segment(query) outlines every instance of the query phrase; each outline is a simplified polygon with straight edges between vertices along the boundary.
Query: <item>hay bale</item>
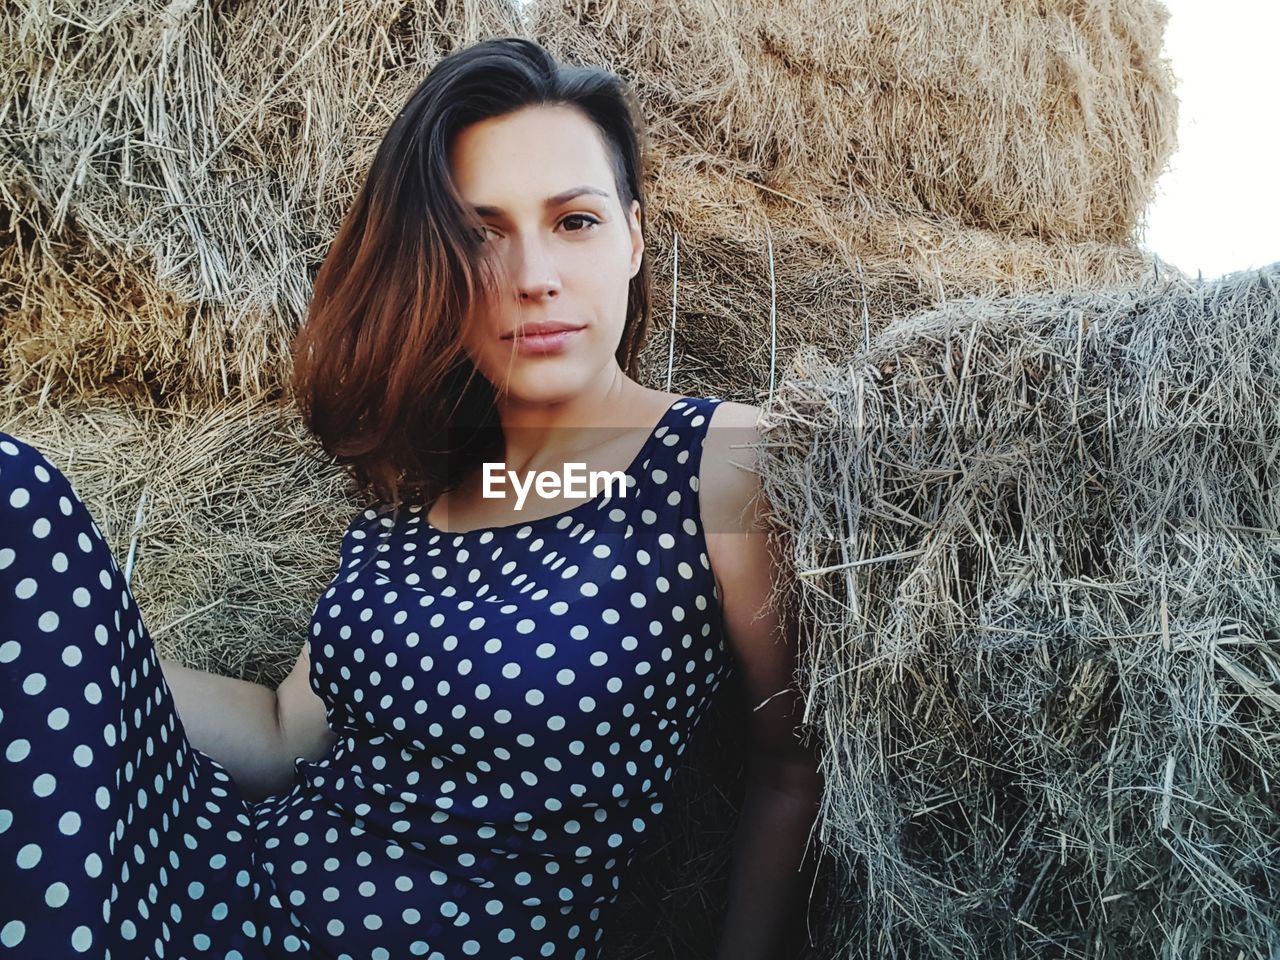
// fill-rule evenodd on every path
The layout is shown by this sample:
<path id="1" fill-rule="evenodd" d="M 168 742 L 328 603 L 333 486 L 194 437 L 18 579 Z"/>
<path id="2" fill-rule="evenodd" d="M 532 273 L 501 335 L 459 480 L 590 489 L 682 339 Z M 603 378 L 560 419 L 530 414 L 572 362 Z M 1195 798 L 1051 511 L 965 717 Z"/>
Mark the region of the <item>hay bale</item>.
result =
<path id="1" fill-rule="evenodd" d="M 647 241 L 655 269 L 655 328 L 640 364 L 647 380 L 749 401 L 767 393 L 781 375 L 780 360 L 803 343 L 842 352 L 900 318 L 958 297 L 1134 284 L 1173 268 L 1134 248 L 1133 228 L 1174 145 L 1176 111 L 1169 65 L 1158 57 L 1166 11 L 1155 0 L 1125 0 L 1099 18 L 1064 0 L 1023 8 L 989 0 L 766 3 L 716 0 L 614 0 L 607 4 L 533 0 L 530 33 L 564 61 L 607 64 L 631 82 L 648 114 L 653 164 Z"/>
<path id="2" fill-rule="evenodd" d="M 122 380 L 157 391 L 217 395 L 278 390 L 289 376 L 288 345 L 310 299 L 312 271 L 332 238 L 387 125 L 431 65 L 447 52 L 496 33 L 519 32 L 520 14 L 513 0 L 447 0 L 423 5 L 381 0 L 358 4 L 324 0 L 286 9 L 258 0 L 222 6 L 198 0 L 131 2 L 97 4 L 89 18 L 38 5 L 7 19 L 0 52 L 8 68 L 0 81 L 7 149 L 0 153 L 0 179 L 6 228 L 0 235 L 0 274 L 7 279 L 0 356 L 6 380 L 67 394 Z"/>
<path id="3" fill-rule="evenodd" d="M 909 218 L 881 208 L 881 216 L 869 216 L 854 206 L 831 210 L 820 202 L 777 197 L 746 180 L 710 169 L 694 169 L 689 158 L 667 158 L 658 144 L 646 244 L 655 259 L 654 327 L 640 361 L 645 382 L 756 402 L 783 376 L 786 356 L 805 345 L 838 359 L 854 344 L 863 344 L 894 320 L 960 297 L 1031 291 L 1086 289 L 1141 281 L 1174 269 L 1132 246 L 1098 241 L 1048 242 L 927 218 Z"/>
<path id="4" fill-rule="evenodd" d="M 1174 146 L 1175 108 L 1169 64 L 1159 56 L 1167 10 L 1155 0 L 1122 0 L 1101 11 L 1067 0 L 1015 5 L 993 0 L 803 0 L 786 4 L 713 0 L 652 0 L 590 4 L 567 0 L 535 0 L 531 8 L 534 37 L 581 62 L 605 62 L 631 79 L 654 115 L 656 137 L 688 153 L 720 159 L 738 173 L 790 194 L 891 209 L 906 217 L 938 217 L 1011 235 L 1030 235 L 1047 240 L 1125 242 Z"/>
<path id="5" fill-rule="evenodd" d="M 828 911 L 830 940 L 867 957 L 1269 956 L 1280 947 L 1280 534 L 1280 264 L 1202 284 L 1175 277 L 1141 287 L 960 302 L 896 323 L 841 365 L 801 354 L 767 410 L 760 468 L 775 520 L 793 540 L 805 637 L 802 670 L 813 721 L 827 744 L 822 836 L 844 875 Z"/>
<path id="6" fill-rule="evenodd" d="M 10 392 L 0 411 L 0 429 L 35 445 L 67 475 L 90 510 L 122 568 L 130 569 L 130 587 L 159 652 L 189 665 L 275 685 L 283 679 L 306 638 L 311 610 L 337 568 L 339 536 L 357 510 L 353 483 L 326 458 L 294 409 L 243 401 L 191 402 L 181 397 L 159 408 L 143 393 L 111 390 L 44 408 Z"/>
<path id="7" fill-rule="evenodd" d="M 136 542 L 133 590 L 164 655 L 274 685 L 285 673 L 336 558 L 336 535 L 359 505 L 346 478 L 316 450 L 293 414 L 272 406 L 289 377 L 288 343 L 305 314 L 311 278 L 392 115 L 439 56 L 483 37 L 527 32 L 506 0 L 340 5 L 325 0 L 292 19 L 258 3 L 115 5 L 90 25 L 34 9 L 0 38 L 10 69 L 0 84 L 12 147 L 1 156 L 0 373 L 12 389 L 2 426 L 45 450 L 74 480 L 122 562 Z M 1134 284 L 1173 271 L 1131 246 L 1133 223 L 1171 149 L 1174 115 L 1166 64 L 1155 59 L 1165 12 L 1153 0 L 1124 0 L 1102 15 L 1059 0 L 1025 11 L 987 0 L 776 5 L 690 2 L 536 5 L 533 34 L 566 60 L 613 65 L 634 83 L 652 122 L 648 246 L 654 274 L 655 329 L 641 364 L 649 384 L 756 401 L 785 376 L 781 359 L 808 343 L 812 357 L 779 389 L 801 435 L 854 441 L 830 416 L 852 413 L 838 366 L 855 346 L 898 342 L 882 332 L 896 320 L 962 296 Z M 942 818 L 991 798 L 992 768 L 978 764 L 973 794 L 956 793 L 954 744 L 976 749 L 955 726 L 980 729 L 987 710 L 1008 722 L 984 741 L 980 759 L 1009 756 L 1040 776 L 1060 673 L 1089 689 L 1054 609 L 1037 609 L 1064 660 L 1031 674 L 1030 655 L 970 638 L 988 662 L 1024 664 L 999 691 L 992 671 L 965 674 L 938 653 L 948 633 L 932 635 L 913 682 L 947 727 L 935 745 L 929 722 L 904 713 L 905 682 L 854 698 L 837 669 L 819 692 L 821 715 L 860 758 L 874 757 L 873 737 L 910 743 L 934 768 L 888 753 L 881 768 L 839 772 L 826 843 L 871 865 L 835 891 L 869 889 L 866 901 L 837 910 L 834 929 L 869 931 L 867 953 L 998 942 L 1004 889 L 1027 891 L 1023 921 L 1085 940 L 1062 919 L 1089 873 L 1077 863 L 1045 868 L 1044 822 L 1094 843 L 1096 806 L 1072 807 L 1098 776 L 1057 771 L 1022 804 L 1050 818 L 1033 827 L 985 824 L 963 848 Z M 713 941 L 731 830 L 739 744 L 724 732 L 708 732 L 679 775 L 689 786 L 648 878 L 623 901 L 617 952 L 695 956 Z M 1155 903 L 1116 943 L 1148 943 L 1162 921 L 1180 946 L 1258 929 L 1225 908 L 1179 933 L 1155 880 L 1105 905 L 1108 922 Z M 829 485 L 782 499 L 820 565 L 903 531 L 854 526 L 863 540 L 818 537 L 826 519 L 872 522 L 828 501 Z M 810 606 L 832 630 L 814 649 L 848 665 L 871 634 L 837 607 Z M 940 899 L 934 877 L 965 872 L 964 852 L 992 856 L 1004 839 L 1012 867 L 991 863 L 982 885 Z M 936 776 L 959 800 L 915 819 L 906 816 Z M 1113 857 L 1148 856 L 1114 876 L 1147 878 L 1154 854 L 1127 835 Z M 1269 840 L 1256 814 L 1230 806 L 1222 828 Z M 1142 693 L 1164 682 L 1161 663 L 1103 689 Z M 944 604 L 900 610 L 917 627 L 957 616 Z M 1189 824 L 1198 810 L 1170 792 L 1169 821 Z M 976 684 L 951 701 L 930 686 L 953 677 Z M 1236 644 L 1233 665 L 1265 679 L 1255 654 Z M 963 855 L 943 869 L 917 853 L 952 847 Z M 1018 924 L 996 948 L 1041 942 Z M 1174 786 L 1202 775 L 1174 757 Z M 1141 732 L 1176 714 L 1135 713 Z M 1068 759 L 1083 732 L 1069 726 L 1059 752 Z M 845 572 L 806 579 L 838 591 Z M 140 531 L 133 526 L 143 488 L 150 491 Z M 912 586 L 928 602 L 931 566 Z M 819 463 L 801 480 L 831 481 Z M 1209 741 L 1179 732 L 1188 751 Z M 1046 907 L 1046 889 L 1068 892 Z"/>

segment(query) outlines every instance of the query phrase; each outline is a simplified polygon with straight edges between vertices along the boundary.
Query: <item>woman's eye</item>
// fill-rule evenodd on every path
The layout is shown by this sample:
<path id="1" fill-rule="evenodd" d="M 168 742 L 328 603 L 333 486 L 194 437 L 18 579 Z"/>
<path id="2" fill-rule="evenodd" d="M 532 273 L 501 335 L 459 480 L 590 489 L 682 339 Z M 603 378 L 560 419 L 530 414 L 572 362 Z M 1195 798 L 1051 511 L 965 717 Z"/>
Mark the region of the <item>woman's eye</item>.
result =
<path id="1" fill-rule="evenodd" d="M 587 232 L 600 222 L 596 219 L 587 215 L 576 214 L 567 216 L 561 223 L 567 224 L 571 221 L 580 221 L 585 224 L 582 228 L 575 230 L 570 230 L 567 232 Z"/>

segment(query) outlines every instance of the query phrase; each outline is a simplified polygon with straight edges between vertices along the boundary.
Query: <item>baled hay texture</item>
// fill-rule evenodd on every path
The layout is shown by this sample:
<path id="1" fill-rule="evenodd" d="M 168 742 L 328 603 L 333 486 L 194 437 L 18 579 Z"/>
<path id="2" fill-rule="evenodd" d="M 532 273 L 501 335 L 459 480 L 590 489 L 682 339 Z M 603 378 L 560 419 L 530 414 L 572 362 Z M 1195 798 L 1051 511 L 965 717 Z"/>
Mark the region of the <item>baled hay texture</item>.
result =
<path id="1" fill-rule="evenodd" d="M 756 402 L 783 376 L 785 357 L 805 343 L 824 350 L 835 360 L 895 319 L 959 297 L 1134 284 L 1173 269 L 1133 246 L 1092 241 L 1050 243 L 1028 237 L 1012 237 L 958 223 L 889 215 L 883 210 L 829 210 L 818 202 L 778 196 L 693 158 L 668 156 L 658 144 L 646 240 L 654 271 L 653 328 L 642 356 L 643 381 L 653 385 Z"/>
<path id="2" fill-rule="evenodd" d="M 337 569 L 340 536 L 357 510 L 354 487 L 340 469 L 329 463 L 292 409 L 241 401 L 198 404 L 178 396 L 171 405 L 156 408 L 145 395 L 110 391 L 43 408 L 11 399 L 0 420 L 0 428 L 39 448 L 69 478 L 97 522 L 122 569 L 131 569 L 130 588 L 160 653 L 201 669 L 278 683 L 299 654 L 316 601 Z"/>
<path id="3" fill-rule="evenodd" d="M 822 198 L 830 204 L 889 208 L 901 217 L 937 217 L 1008 234 L 1078 241 L 1125 242 L 1174 146 L 1176 107 L 1169 64 L 1159 56 L 1167 11 L 1157 0 L 1119 0 L 1105 5 L 1066 0 L 1013 4 L 996 0 L 809 0 L 781 4 L 764 0 L 535 0 L 530 7 L 532 34 L 556 53 L 584 63 L 605 62 L 633 82 L 655 125 L 655 137 L 678 153 L 723 158 L 740 174 L 792 195 Z"/>
<path id="4" fill-rule="evenodd" d="M 114 0 L 73 16 L 38 3 L 3 18 L 0 51 L 7 68 L 0 77 L 0 112 L 6 117 L 0 157 L 0 207 L 7 222 L 0 236 L 0 271 L 5 321 L 0 336 L 0 358 L 8 380 L 36 390 L 66 378 L 76 391 L 121 378 L 160 390 L 230 394 L 234 383 L 252 391 L 276 388 L 288 375 L 288 345 L 310 299 L 312 269 L 321 260 L 386 128 L 428 70 L 443 54 L 487 36 L 520 31 L 519 9 L 509 0 L 448 0 L 420 5 L 384 0 L 356 4 L 327 0 L 301 5 L 252 0 L 225 6 L 192 0 L 173 3 Z"/>
<path id="5" fill-rule="evenodd" d="M 767 395 L 779 376 L 778 359 L 805 342 L 843 351 L 901 317 L 956 297 L 1137 283 L 1169 268 L 1131 246 L 1133 227 L 1172 148 L 1176 114 L 1168 65 L 1157 59 L 1165 13 L 1159 3 L 1131 0 L 1102 14 L 1062 2 L 1019 11 L 991 2 L 769 4 L 700 0 L 591 4 L 536 0 L 531 6 L 531 34 L 567 62 L 606 64 L 630 81 L 646 113 L 653 154 L 647 238 L 654 278 L 654 331 L 641 361 L 645 382 L 749 400 Z"/>
<path id="6" fill-rule="evenodd" d="M 827 788 L 821 817 L 826 850 L 842 862 L 844 899 L 829 908 L 830 936 L 847 957 L 1272 957 L 1280 950 L 1280 426 L 1280 268 L 1279 264 L 1202 285 L 1177 278 L 1141 288 L 958 303 L 896 323 L 840 365 L 801 355 L 766 412 L 761 472 L 775 519 L 793 541 L 805 638 L 801 671 L 815 728 L 824 736 Z"/>

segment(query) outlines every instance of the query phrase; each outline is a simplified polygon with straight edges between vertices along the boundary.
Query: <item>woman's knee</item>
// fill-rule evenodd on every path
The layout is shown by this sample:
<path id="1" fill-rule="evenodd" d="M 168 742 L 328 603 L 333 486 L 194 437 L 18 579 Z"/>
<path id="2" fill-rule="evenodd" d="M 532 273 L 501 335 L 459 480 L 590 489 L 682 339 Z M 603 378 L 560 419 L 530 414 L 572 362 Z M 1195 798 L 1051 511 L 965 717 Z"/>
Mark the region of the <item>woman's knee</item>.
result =
<path id="1" fill-rule="evenodd" d="M 0 433 L 0 614 L 12 629 L 31 628 L 36 634 L 62 632 L 58 628 L 74 620 L 91 632 L 105 620 L 104 612 L 133 606 L 115 559 L 98 526 L 66 476 L 37 448 L 8 434 Z"/>
<path id="2" fill-rule="evenodd" d="M 65 475 L 35 447 L 0 432 L 0 636 L 0 750 L 6 742 L 52 743 L 65 731 L 103 731 L 92 753 L 120 751 L 123 743 L 122 710 L 135 674 L 148 672 L 149 641 L 126 581 L 97 525 Z"/>
<path id="3" fill-rule="evenodd" d="M 35 525 L 36 520 L 43 519 L 52 525 L 58 517 L 71 518 L 80 499 L 69 480 L 38 448 L 8 433 L 0 432 L 0 516 L 6 521 L 3 528 L 8 536 L 13 536 L 26 522 Z"/>

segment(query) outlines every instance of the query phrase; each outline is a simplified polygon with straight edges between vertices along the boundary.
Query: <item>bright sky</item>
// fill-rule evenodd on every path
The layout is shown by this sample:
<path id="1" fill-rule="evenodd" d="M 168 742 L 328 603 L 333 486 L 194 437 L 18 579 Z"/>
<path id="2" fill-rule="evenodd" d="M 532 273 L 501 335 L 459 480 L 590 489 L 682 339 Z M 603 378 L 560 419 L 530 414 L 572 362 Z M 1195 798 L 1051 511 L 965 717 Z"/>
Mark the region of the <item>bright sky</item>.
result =
<path id="1" fill-rule="evenodd" d="M 1280 126 L 1276 118 L 1280 111 L 1280 6 L 1268 0 L 1164 0 L 1171 15 L 1165 29 L 1165 53 L 1179 82 L 1174 90 L 1179 100 L 1178 145 L 1157 185 L 1154 199 L 1146 214 L 1142 245 L 1194 278 L 1200 270 L 1207 279 L 1280 261 Z"/>

